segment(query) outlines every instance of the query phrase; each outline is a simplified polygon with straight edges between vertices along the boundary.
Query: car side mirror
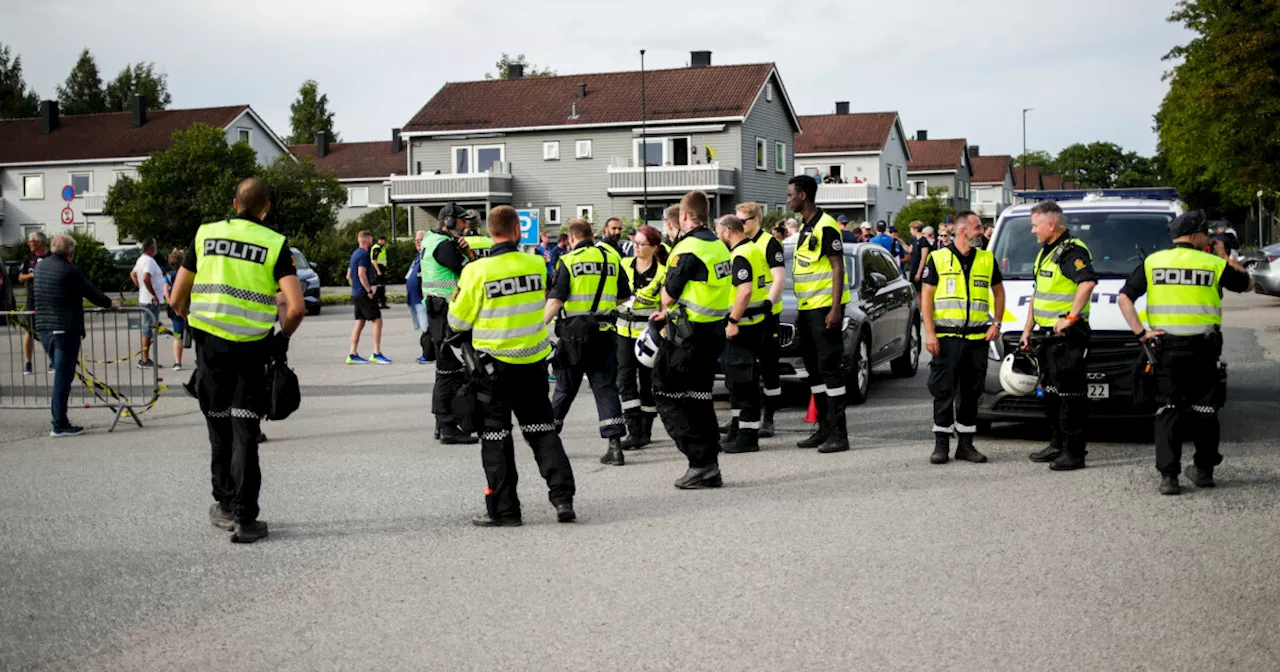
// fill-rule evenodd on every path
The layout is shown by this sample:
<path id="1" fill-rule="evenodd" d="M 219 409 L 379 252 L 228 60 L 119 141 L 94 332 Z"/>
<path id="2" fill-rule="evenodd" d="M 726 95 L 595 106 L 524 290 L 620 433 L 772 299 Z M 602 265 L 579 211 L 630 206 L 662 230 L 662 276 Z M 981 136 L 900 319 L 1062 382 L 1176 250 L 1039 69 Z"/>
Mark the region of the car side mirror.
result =
<path id="1" fill-rule="evenodd" d="M 887 285 L 888 280 L 887 280 L 886 276 L 878 272 L 872 272 L 870 275 L 870 282 L 871 288 L 877 290 Z"/>

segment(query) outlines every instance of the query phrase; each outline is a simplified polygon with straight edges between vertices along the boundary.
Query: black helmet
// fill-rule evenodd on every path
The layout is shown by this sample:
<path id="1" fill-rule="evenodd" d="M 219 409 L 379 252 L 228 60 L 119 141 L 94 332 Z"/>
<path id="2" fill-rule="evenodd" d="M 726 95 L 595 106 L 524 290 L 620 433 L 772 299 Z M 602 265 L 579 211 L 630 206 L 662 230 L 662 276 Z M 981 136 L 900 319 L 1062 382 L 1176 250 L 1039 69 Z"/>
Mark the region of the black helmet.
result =
<path id="1" fill-rule="evenodd" d="M 1205 214 L 1202 210 L 1196 210 L 1177 216 L 1170 224 L 1170 232 L 1173 239 L 1198 233 L 1209 234 L 1209 223 Z"/>

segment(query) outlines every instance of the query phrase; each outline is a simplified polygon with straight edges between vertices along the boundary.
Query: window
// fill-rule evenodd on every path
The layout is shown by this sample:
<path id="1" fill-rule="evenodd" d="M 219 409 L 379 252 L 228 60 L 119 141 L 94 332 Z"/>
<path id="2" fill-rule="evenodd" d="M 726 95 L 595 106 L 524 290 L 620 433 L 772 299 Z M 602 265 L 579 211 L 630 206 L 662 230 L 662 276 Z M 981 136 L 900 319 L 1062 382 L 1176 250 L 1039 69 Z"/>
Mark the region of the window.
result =
<path id="1" fill-rule="evenodd" d="M 575 156 L 580 159 L 592 157 L 592 140 L 577 140 L 575 144 Z"/>
<path id="2" fill-rule="evenodd" d="M 828 175 L 834 178 L 843 178 L 843 164 L 833 165 L 828 166 Z"/>
<path id="3" fill-rule="evenodd" d="M 644 165 L 651 166 L 685 166 L 691 164 L 691 149 L 692 145 L 689 137 L 649 137 L 643 139 L 639 138 L 633 139 L 633 165 L 640 166 L 641 148 L 643 144 Z"/>
<path id="4" fill-rule="evenodd" d="M 505 145 L 478 145 L 474 146 L 452 146 L 454 174 L 471 174 L 486 173 L 490 171 L 494 163 L 504 161 Z"/>
<path id="5" fill-rule="evenodd" d="M 384 185 L 384 199 L 383 204 L 391 204 L 391 185 Z"/>
<path id="6" fill-rule="evenodd" d="M 756 169 L 761 170 L 765 170 L 767 165 L 767 143 L 765 139 L 761 138 L 756 138 Z"/>
<path id="7" fill-rule="evenodd" d="M 491 146 L 478 146 L 475 148 L 476 166 L 476 172 L 486 173 L 490 171 L 493 164 L 504 160 L 504 145 L 493 145 Z"/>
<path id="8" fill-rule="evenodd" d="M 903 174 L 902 167 L 898 166 L 896 170 L 896 186 L 899 191 L 901 191 L 903 187 Z"/>
<path id="9" fill-rule="evenodd" d="M 543 161 L 559 160 L 559 141 L 551 141 L 549 142 L 543 142 Z"/>
<path id="10" fill-rule="evenodd" d="M 765 97 L 767 102 L 773 102 L 773 86 L 772 82 L 766 83 L 765 92 Z"/>
<path id="11" fill-rule="evenodd" d="M 781 173 L 786 171 L 786 155 L 787 145 L 782 142 L 775 142 L 775 171 Z"/>
<path id="12" fill-rule="evenodd" d="M 785 204 L 776 204 L 776 211 L 782 213 L 788 213 L 788 206 Z"/>
<path id="13" fill-rule="evenodd" d="M 119 181 L 124 178 L 137 179 L 136 171 L 130 170 L 115 170 L 113 173 L 112 184 Z"/>
<path id="14" fill-rule="evenodd" d="M 927 182 L 920 180 L 909 181 L 909 194 L 912 196 L 918 196 L 920 197 L 927 196 Z"/>
<path id="15" fill-rule="evenodd" d="M 239 128 L 237 130 L 238 138 L 237 142 L 241 142 L 252 145 L 251 138 L 251 129 Z"/>
<path id="16" fill-rule="evenodd" d="M 349 187 L 347 190 L 347 207 L 367 207 L 369 203 L 368 191 L 368 187 Z"/>
<path id="17" fill-rule="evenodd" d="M 590 205 L 578 205 L 576 208 L 576 217 L 590 222 L 593 215 L 593 207 Z"/>
<path id="18" fill-rule="evenodd" d="M 561 224 L 561 206 L 548 206 L 546 209 L 546 220 L 548 224 Z"/>
<path id="19" fill-rule="evenodd" d="M 22 199 L 44 199 L 43 184 L 43 174 L 33 174 L 31 175 L 22 175 L 22 182 L 23 188 Z"/>
<path id="20" fill-rule="evenodd" d="M 69 181 L 74 190 L 76 196 L 87 193 L 92 193 L 92 173 L 83 172 L 85 173 L 69 173 Z"/>
<path id="21" fill-rule="evenodd" d="M 470 167 L 470 147 L 453 147 L 454 163 L 454 174 L 466 174 L 471 172 Z"/>
<path id="22" fill-rule="evenodd" d="M 44 230 L 44 226 L 40 224 L 25 224 L 21 226 L 23 242 L 24 244 L 31 234 L 45 231 Z"/>

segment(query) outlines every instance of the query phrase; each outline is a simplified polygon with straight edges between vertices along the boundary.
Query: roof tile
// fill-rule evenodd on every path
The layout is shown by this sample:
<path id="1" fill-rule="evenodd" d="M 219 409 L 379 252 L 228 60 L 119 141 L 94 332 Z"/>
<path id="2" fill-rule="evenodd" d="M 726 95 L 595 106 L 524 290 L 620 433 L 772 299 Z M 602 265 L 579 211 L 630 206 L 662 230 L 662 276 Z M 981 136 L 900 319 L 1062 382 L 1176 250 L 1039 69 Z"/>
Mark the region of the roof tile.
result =
<path id="1" fill-rule="evenodd" d="M 390 141 L 377 141 L 375 142 L 341 143 L 330 143 L 326 157 L 316 159 L 316 146 L 312 144 L 290 145 L 290 151 L 297 157 L 311 157 L 319 169 L 333 171 L 339 179 L 378 178 L 385 178 L 393 174 L 406 174 L 406 156 L 404 152 L 393 153 Z"/>
<path id="2" fill-rule="evenodd" d="M 12 163 L 89 160 L 144 156 L 169 148 L 172 133 L 187 129 L 198 122 L 223 129 L 247 109 L 247 105 L 225 107 L 171 110 L 147 110 L 147 122 L 136 129 L 132 124 L 132 115 L 128 112 L 60 116 L 58 125 L 49 136 L 42 133 L 42 119 L 36 118 L 0 120 L 0 163 Z"/>
<path id="3" fill-rule="evenodd" d="M 937 171 L 958 170 L 961 165 L 962 158 L 967 149 L 967 143 L 965 139 L 940 139 L 936 140 L 912 140 L 908 142 L 911 158 L 908 165 L 908 172 L 921 171 Z"/>
<path id="4" fill-rule="evenodd" d="M 795 152 L 799 154 L 810 153 L 879 151 L 884 149 L 898 116 L 897 112 L 876 112 L 872 113 L 837 114 L 800 116 L 803 133 L 795 137 Z"/>
<path id="5" fill-rule="evenodd" d="M 1006 176 L 1011 169 L 1013 158 L 1007 155 L 993 155 L 989 156 L 971 156 L 970 161 L 973 171 L 971 182 L 975 184 L 982 184 L 1003 183 Z"/>

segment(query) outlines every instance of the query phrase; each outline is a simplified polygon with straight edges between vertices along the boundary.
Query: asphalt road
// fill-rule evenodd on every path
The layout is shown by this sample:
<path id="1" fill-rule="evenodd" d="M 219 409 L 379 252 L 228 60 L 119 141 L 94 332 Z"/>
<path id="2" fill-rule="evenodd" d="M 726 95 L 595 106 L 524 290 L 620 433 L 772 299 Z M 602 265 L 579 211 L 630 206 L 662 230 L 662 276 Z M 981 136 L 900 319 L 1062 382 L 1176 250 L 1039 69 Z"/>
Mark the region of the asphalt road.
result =
<path id="1" fill-rule="evenodd" d="M 855 451 L 827 456 L 791 447 L 804 431 L 798 409 L 779 415 L 783 433 L 757 454 L 722 456 L 726 487 L 716 491 L 676 491 L 684 461 L 669 440 L 628 456 L 626 467 L 603 467 L 592 402 L 580 399 L 564 436 L 578 479 L 579 524 L 557 525 L 527 447 L 517 447 L 526 524 L 522 529 L 473 529 L 467 518 L 480 509 L 484 482 L 475 446 L 436 446 L 428 411 L 429 367 L 417 366 L 406 312 L 393 310 L 385 349 L 395 366 L 343 366 L 350 323 L 344 308 L 307 320 L 290 353 L 304 386 L 304 407 L 288 421 L 265 424 L 263 509 L 272 537 L 254 546 L 237 546 L 208 524 L 208 447 L 195 401 L 170 391 L 144 421 L 105 434 L 106 411 L 72 411 L 92 432 L 77 439 L 47 439 L 48 412 L 0 410 L 0 669 L 75 669 L 790 670 L 1280 670 L 1280 409 L 1275 392 L 1280 366 L 1280 300 L 1250 296 L 1228 300 L 1226 357 L 1230 364 L 1230 401 L 1224 412 L 1224 462 L 1217 489 L 1161 498 L 1147 428 L 1095 423 L 1088 470 L 1057 474 L 1025 460 L 1045 439 L 1037 425 L 1000 425 L 978 444 L 991 463 L 928 465 L 932 439 L 923 371 L 912 379 L 877 378 L 869 404 L 848 411 Z"/>

